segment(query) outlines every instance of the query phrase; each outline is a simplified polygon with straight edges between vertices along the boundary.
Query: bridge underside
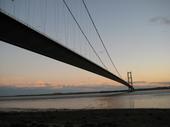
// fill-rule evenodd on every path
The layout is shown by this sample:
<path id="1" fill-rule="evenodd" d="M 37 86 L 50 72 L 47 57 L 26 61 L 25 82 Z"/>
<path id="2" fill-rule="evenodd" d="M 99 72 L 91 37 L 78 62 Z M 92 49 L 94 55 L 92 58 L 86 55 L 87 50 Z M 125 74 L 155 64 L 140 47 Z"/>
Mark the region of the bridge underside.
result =
<path id="1" fill-rule="evenodd" d="M 102 76 L 118 82 L 130 88 L 133 88 L 128 83 L 120 78 L 101 67 L 76 53 L 54 41 L 35 31 L 21 23 L 6 15 L 1 12 L 0 13 L 0 40 L 11 44 L 17 46 L 31 51 L 37 53 L 51 58 L 74 66 Z"/>

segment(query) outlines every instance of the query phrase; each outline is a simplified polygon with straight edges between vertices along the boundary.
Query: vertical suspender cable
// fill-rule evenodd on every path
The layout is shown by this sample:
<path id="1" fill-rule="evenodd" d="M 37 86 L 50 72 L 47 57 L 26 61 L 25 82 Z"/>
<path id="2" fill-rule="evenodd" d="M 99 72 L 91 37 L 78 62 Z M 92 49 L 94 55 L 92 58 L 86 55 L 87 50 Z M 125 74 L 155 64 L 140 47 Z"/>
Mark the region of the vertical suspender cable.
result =
<path id="1" fill-rule="evenodd" d="M 44 19 L 45 17 L 44 22 L 44 32 L 46 35 L 46 30 L 47 18 L 47 0 L 45 0 L 45 14 Z"/>
<path id="2" fill-rule="evenodd" d="M 104 43 L 98 30 L 94 22 L 94 20 L 93 20 L 88 8 L 87 7 L 87 6 L 84 0 L 82 0 L 84 6 L 86 10 L 91 21 L 98 36 L 107 54 L 113 66 L 120 77 L 121 77 L 121 76 L 113 61 L 111 58 L 111 57 Z"/>
<path id="3" fill-rule="evenodd" d="M 102 64 L 105 68 L 105 69 L 109 70 L 108 69 L 104 64 L 97 52 L 95 50 L 91 43 L 82 29 L 80 25 L 73 14 L 66 2 L 67 1 L 63 0 L 63 2 L 69 12 L 77 25 L 83 35 L 90 46 L 95 54 L 98 58 Z"/>

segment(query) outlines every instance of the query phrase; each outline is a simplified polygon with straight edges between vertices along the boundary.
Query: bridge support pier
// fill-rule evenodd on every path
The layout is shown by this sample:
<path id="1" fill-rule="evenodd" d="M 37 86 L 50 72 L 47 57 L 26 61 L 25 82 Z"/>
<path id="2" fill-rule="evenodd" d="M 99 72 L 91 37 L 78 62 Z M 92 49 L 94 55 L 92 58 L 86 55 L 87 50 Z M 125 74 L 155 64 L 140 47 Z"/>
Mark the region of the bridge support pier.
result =
<path id="1" fill-rule="evenodd" d="M 127 77 L 129 85 L 131 85 L 131 87 L 129 87 L 129 91 L 132 92 L 134 91 L 133 82 L 132 76 L 132 72 L 127 72 Z"/>

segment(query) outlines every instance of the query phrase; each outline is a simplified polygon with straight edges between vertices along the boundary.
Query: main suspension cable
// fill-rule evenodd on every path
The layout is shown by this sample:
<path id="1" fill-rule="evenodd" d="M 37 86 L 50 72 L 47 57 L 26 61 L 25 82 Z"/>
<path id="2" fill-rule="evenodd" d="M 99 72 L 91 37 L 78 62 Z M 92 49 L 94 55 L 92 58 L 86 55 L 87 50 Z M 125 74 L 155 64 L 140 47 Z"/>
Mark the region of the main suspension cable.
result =
<path id="1" fill-rule="evenodd" d="M 67 4 L 65 0 L 63 0 L 63 2 L 65 5 L 67 9 L 71 15 L 78 27 L 81 32 L 90 46 L 95 54 L 98 58 L 102 64 L 105 68 L 105 69 L 109 70 L 108 69 L 105 65 L 100 57 L 96 51 L 87 37 L 80 25 L 77 20 L 73 14 L 71 10 Z"/>
<path id="2" fill-rule="evenodd" d="M 93 19 L 86 4 L 84 0 L 82 0 L 82 2 L 87 12 L 90 19 L 97 34 L 106 52 L 113 66 L 120 77 L 122 76 L 120 74 L 112 59 L 103 41 L 103 39 L 102 39 L 100 34 L 96 26 L 96 24 L 95 24 Z"/>

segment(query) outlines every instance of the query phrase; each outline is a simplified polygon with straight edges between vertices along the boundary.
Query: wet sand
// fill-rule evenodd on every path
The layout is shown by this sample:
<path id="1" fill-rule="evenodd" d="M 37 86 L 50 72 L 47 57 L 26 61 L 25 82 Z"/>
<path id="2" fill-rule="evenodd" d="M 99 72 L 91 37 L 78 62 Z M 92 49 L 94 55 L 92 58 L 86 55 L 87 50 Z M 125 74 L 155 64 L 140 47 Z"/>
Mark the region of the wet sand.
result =
<path id="1" fill-rule="evenodd" d="M 128 127 L 126 126 L 135 127 L 170 127 L 170 109 L 104 109 L 96 110 L 90 109 L 92 110 L 47 110 L 49 111 L 41 110 L 17 111 L 0 111 L 0 126 L 3 127 Z"/>

